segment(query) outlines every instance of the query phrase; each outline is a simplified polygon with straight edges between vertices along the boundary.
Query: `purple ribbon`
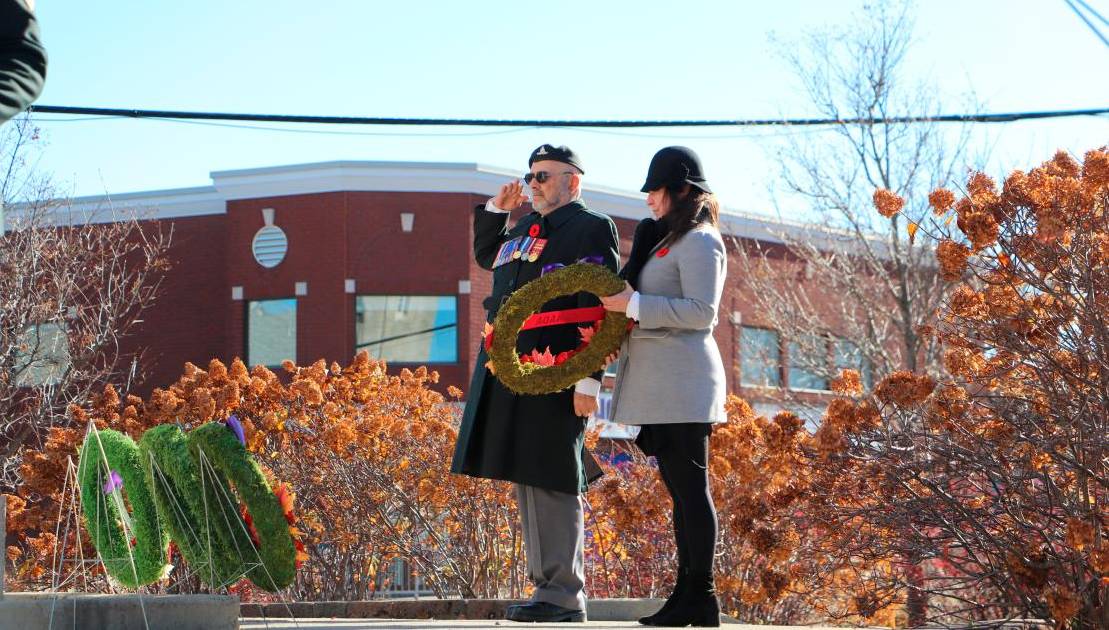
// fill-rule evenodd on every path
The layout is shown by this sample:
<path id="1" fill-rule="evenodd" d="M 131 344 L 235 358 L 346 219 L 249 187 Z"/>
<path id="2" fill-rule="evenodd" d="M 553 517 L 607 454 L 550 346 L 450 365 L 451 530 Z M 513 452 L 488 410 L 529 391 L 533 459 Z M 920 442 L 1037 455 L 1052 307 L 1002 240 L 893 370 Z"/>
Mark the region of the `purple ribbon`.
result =
<path id="1" fill-rule="evenodd" d="M 244 430 L 240 421 L 236 415 L 232 414 L 224 422 L 227 427 L 232 431 L 243 446 L 245 446 L 245 435 Z"/>
<path id="2" fill-rule="evenodd" d="M 103 486 L 103 493 L 106 495 L 122 488 L 124 484 L 120 475 L 116 470 L 111 470 L 109 474 L 109 479 Z"/>
<path id="3" fill-rule="evenodd" d="M 541 269 L 540 277 L 556 269 L 565 267 L 565 265 L 561 263 L 549 263 L 551 264 L 544 265 Z"/>
<path id="4" fill-rule="evenodd" d="M 588 256 L 580 258 L 575 262 L 580 263 L 603 264 L 603 257 L 594 255 L 595 256 Z M 566 265 L 559 263 L 551 263 L 543 266 L 541 269 L 540 276 L 542 276 L 557 269 L 565 267 Z"/>

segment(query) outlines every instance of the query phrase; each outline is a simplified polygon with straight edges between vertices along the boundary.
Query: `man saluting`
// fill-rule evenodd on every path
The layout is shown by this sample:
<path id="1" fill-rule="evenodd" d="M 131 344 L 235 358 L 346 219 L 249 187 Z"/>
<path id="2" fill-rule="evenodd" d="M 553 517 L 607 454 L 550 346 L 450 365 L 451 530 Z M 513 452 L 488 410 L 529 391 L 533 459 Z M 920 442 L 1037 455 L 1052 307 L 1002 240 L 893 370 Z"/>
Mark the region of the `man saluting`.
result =
<path id="1" fill-rule="evenodd" d="M 545 395 L 517 395 L 503 386 L 486 368 L 488 358 L 483 347 L 478 356 L 452 464 L 452 472 L 515 483 L 529 574 L 536 587 L 529 603 L 508 608 L 508 620 L 534 622 L 585 621 L 584 568 L 584 523 L 581 496 L 588 482 L 601 474 L 584 445 L 585 418 L 596 410 L 602 371 L 580 381 L 573 389 Z M 493 270 L 493 292 L 484 302 L 490 324 L 509 294 L 541 275 L 545 266 L 557 264 L 569 265 L 586 257 L 616 272 L 618 264 L 618 240 L 615 225 L 609 217 L 589 210 L 581 200 L 583 169 L 577 155 L 567 147 L 545 144 L 532 151 L 524 181 L 530 187 L 533 211 L 509 228 L 509 213 L 527 201 L 520 182 L 506 183 L 492 200 L 474 210 L 474 257 L 481 267 Z M 519 354 L 549 350 L 553 354 L 574 349 L 581 342 L 577 323 L 524 330 L 519 335 L 517 349 Z M 543 306 L 542 313 L 599 305 L 599 300 L 589 293 L 556 298 Z"/>

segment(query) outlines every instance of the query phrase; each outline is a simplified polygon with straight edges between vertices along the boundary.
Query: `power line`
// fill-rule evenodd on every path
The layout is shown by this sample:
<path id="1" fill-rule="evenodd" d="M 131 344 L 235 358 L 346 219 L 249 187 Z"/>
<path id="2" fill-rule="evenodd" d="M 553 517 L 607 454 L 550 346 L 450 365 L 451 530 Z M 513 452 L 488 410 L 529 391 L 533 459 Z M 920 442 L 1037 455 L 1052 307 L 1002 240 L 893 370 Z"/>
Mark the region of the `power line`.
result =
<path id="1" fill-rule="evenodd" d="M 1089 12 L 1100 20 L 1104 24 L 1109 27 L 1109 21 L 1097 11 L 1083 0 L 1074 0 L 1083 7 Z"/>
<path id="2" fill-rule="evenodd" d="M 1105 34 L 1101 33 L 1097 26 L 1086 17 L 1071 0 L 1063 0 L 1071 9 L 1108 48 L 1109 46 L 1109 39 Z M 1106 22 L 1105 18 L 1081 0 L 1077 0 L 1082 6 L 1103 22 Z"/>
<path id="3" fill-rule="evenodd" d="M 284 115 L 202 112 L 35 105 L 28 110 L 33 113 L 161 119 L 250 121 L 254 122 L 367 125 L 448 126 L 595 128 L 721 127 L 794 126 L 816 126 L 854 124 L 969 123 L 996 123 L 1028 120 L 1109 114 L 1109 108 L 1020 112 L 985 114 L 963 114 L 834 119 L 830 118 L 682 120 L 631 120 L 469 119 Z"/>
<path id="4" fill-rule="evenodd" d="M 391 137 L 474 137 L 517 133 L 528 130 L 525 128 L 511 128 L 485 131 L 448 133 L 438 132 L 423 133 L 399 132 L 339 131 L 313 129 L 252 125 L 195 120 L 164 118 L 144 118 L 155 122 L 184 124 L 259 131 L 274 131 L 278 132 L 320 135 Z M 106 120 L 120 120 L 121 116 L 102 116 L 77 119 L 83 121 Z M 64 122 L 64 119 L 48 119 L 48 122 Z M 36 117 L 35 121 L 44 120 Z"/>
<path id="5" fill-rule="evenodd" d="M 282 133 L 299 133 L 313 135 L 342 135 L 373 136 L 377 138 L 474 138 L 478 136 L 499 135 L 532 131 L 529 126 L 485 131 L 455 132 L 430 131 L 426 132 L 404 131 L 393 132 L 383 131 L 355 131 L 349 130 L 337 131 L 317 129 L 304 129 L 293 126 L 269 126 L 262 124 L 241 124 L 230 122 L 218 122 L 194 120 L 158 119 L 144 119 L 145 121 L 176 124 L 188 124 L 249 131 L 264 131 Z M 697 135 L 692 137 L 701 140 L 732 140 L 736 139 L 753 140 L 764 138 L 781 138 L 785 136 L 824 133 L 830 130 L 808 126 L 802 129 L 756 132 L 746 130 L 733 133 L 715 133 L 711 135 Z M 687 133 L 644 133 L 633 130 L 627 131 L 592 128 L 578 128 L 570 131 L 608 135 L 618 135 L 626 138 L 676 140 L 689 140 L 691 136 Z M 125 116 L 111 115 L 65 118 L 65 114 L 60 114 L 63 118 L 45 118 L 41 115 L 34 115 L 34 123 L 96 122 L 125 119 Z"/>

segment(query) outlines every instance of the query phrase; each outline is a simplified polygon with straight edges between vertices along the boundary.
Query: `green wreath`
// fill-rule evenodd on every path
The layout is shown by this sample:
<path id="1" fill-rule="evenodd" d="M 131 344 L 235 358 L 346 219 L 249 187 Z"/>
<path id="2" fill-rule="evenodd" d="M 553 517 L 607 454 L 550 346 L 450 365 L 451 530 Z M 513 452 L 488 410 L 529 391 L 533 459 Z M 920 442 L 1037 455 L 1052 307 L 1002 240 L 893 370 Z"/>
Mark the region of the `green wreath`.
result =
<path id="1" fill-rule="evenodd" d="M 82 448 L 78 470 L 86 527 L 108 573 L 123 585 L 133 589 L 165 577 L 170 567 L 166 563 L 168 543 L 171 536 L 187 562 L 207 584 L 225 586 L 244 576 L 263 589 L 275 591 L 290 585 L 295 577 L 296 549 L 282 503 L 271 490 L 263 472 L 233 432 L 220 422 L 205 424 L 186 435 L 176 425 L 162 425 L 148 430 L 137 445 L 127 436 L 112 430 L 90 431 Z M 111 494 L 119 492 L 120 480 L 131 508 L 127 515 L 121 515 Z M 123 522 L 132 520 L 130 542 L 125 538 Z M 240 511 L 240 502 L 246 509 L 247 523 Z"/>
<path id="2" fill-rule="evenodd" d="M 199 462 L 201 450 L 215 470 L 226 475 L 234 485 L 235 491 L 248 511 L 258 538 L 258 552 L 261 562 L 248 569 L 244 574 L 256 585 L 271 592 L 290 585 L 295 577 L 295 561 L 296 551 L 283 510 L 261 469 L 238 439 L 220 423 L 209 423 L 192 431 L 188 436 L 189 450 Z M 232 527 L 223 531 L 230 533 L 236 549 L 252 550 L 249 534 L 243 527 Z M 220 496 L 219 486 L 204 484 L 209 504 L 216 502 L 227 507 L 226 499 Z M 232 516 L 239 518 L 237 510 Z"/>
<path id="3" fill-rule="evenodd" d="M 153 582 L 165 575 L 168 568 L 166 561 L 169 539 L 159 524 L 155 506 L 140 465 L 140 449 L 130 437 L 113 430 L 92 431 L 83 443 L 78 466 L 78 477 L 86 527 L 109 575 L 126 587 L 133 588 Z M 131 510 L 126 515 L 119 510 L 128 511 L 122 495 L 124 491 Z"/>
<path id="4" fill-rule="evenodd" d="M 234 582 L 242 576 L 241 562 L 228 543 L 223 527 L 218 527 L 227 511 L 218 518 L 205 518 L 206 510 L 200 490 L 201 482 L 198 468 L 188 449 L 188 437 L 177 425 L 167 424 L 154 427 L 145 432 L 139 442 L 145 480 L 151 489 L 160 520 L 188 564 L 208 584 L 219 586 Z M 226 489 L 228 485 L 222 474 L 211 475 L 210 483 L 219 484 Z M 236 520 L 231 522 L 236 523 L 239 515 L 232 513 Z"/>
<path id="5" fill-rule="evenodd" d="M 614 295 L 624 289 L 624 280 L 604 266 L 591 263 L 576 263 L 552 271 L 526 284 L 511 295 L 498 312 L 493 325 L 493 339 L 488 351 L 494 375 L 509 389 L 517 393 L 537 395 L 557 392 L 572 386 L 602 367 L 607 356 L 617 351 L 627 333 L 628 318 L 621 312 L 607 311 L 598 329 L 587 344 L 559 365 L 547 366 L 521 362 L 516 351 L 517 337 L 526 320 L 541 309 L 544 304 L 555 298 L 580 292 L 588 292 L 600 296 Z"/>

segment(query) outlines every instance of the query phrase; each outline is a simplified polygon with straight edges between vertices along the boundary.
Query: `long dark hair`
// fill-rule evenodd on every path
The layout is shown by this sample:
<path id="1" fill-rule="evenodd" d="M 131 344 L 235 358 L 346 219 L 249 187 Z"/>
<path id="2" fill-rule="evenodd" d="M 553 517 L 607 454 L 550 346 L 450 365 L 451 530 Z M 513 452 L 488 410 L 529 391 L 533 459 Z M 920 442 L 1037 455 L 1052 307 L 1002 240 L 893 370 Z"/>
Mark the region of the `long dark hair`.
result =
<path id="1" fill-rule="evenodd" d="M 666 245 L 674 243 L 682 236 L 698 226 L 705 223 L 717 227 L 719 220 L 719 203 L 715 195 L 701 190 L 689 184 L 680 184 L 666 187 L 666 193 L 669 197 L 670 207 L 669 211 L 662 219 L 668 229 L 668 233 L 663 240 Z"/>
<path id="2" fill-rule="evenodd" d="M 718 226 L 719 203 L 714 195 L 688 185 L 680 185 L 666 189 L 670 200 L 670 211 L 660 219 L 644 219 L 636 228 L 629 260 L 620 273 L 634 289 L 639 290 L 639 275 L 657 245 L 669 245 L 701 223 L 707 223 L 714 226 Z"/>

